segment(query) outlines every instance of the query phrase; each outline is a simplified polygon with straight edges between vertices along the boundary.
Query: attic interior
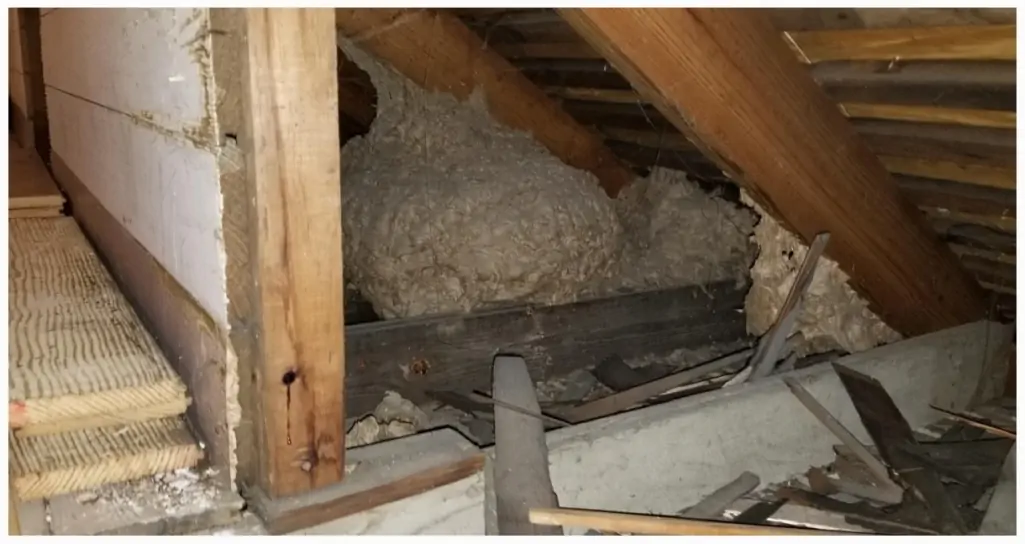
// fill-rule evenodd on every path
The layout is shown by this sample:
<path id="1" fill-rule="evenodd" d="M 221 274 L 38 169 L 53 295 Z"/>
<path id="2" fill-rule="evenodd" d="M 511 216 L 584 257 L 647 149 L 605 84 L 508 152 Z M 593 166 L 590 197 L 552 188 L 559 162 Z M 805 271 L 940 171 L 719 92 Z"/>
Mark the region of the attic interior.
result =
<path id="1" fill-rule="evenodd" d="M 12 534 L 885 534 L 1014 534 L 1015 443 L 1016 32 L 1015 9 L 58 9 L 10 8 L 9 283 L 9 502 Z"/>

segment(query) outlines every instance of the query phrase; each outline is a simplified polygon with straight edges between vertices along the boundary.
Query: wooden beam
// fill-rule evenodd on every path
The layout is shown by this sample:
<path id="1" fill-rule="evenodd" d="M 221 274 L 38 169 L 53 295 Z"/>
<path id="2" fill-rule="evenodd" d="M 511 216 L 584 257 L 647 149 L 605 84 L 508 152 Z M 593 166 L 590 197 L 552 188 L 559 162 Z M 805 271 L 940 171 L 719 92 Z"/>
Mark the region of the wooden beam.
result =
<path id="1" fill-rule="evenodd" d="M 851 284 L 865 296 L 885 321 L 905 335 L 916 335 L 979 319 L 986 315 L 982 291 L 901 193 L 889 174 L 781 41 L 769 21 L 755 11 L 732 9 L 564 9 L 561 15 L 693 142 L 697 142 L 734 179 L 743 183 L 766 210 L 789 226 L 806 242 L 825 230 L 832 234 L 829 255 L 851 276 Z"/>
<path id="2" fill-rule="evenodd" d="M 844 115 L 850 118 L 881 119 L 915 122 L 958 125 L 1012 129 L 1016 128 L 1016 112 L 1010 111 L 948 108 L 939 107 L 885 104 L 843 103 L 839 105 Z"/>
<path id="3" fill-rule="evenodd" d="M 465 101 L 476 88 L 483 92 L 491 114 L 498 121 L 512 128 L 529 132 L 554 155 L 567 164 L 593 173 L 611 197 L 635 178 L 634 174 L 606 147 L 598 136 L 579 124 L 507 61 L 488 47 L 476 34 L 451 14 L 419 9 L 379 9 L 336 9 L 336 23 L 340 32 L 366 51 L 389 64 L 400 73 L 426 89 L 450 93 Z"/>
<path id="4" fill-rule="evenodd" d="M 801 61 L 808 64 L 826 61 L 847 60 L 1016 60 L 1016 25 L 981 25 L 938 27 L 861 29 L 795 32 L 784 32 L 784 39 Z"/>
<path id="5" fill-rule="evenodd" d="M 239 435 L 239 472 L 244 485 L 276 497 L 308 491 L 341 481 L 344 471 L 344 366 L 342 253 L 337 58 L 333 11 L 312 9 L 217 9 L 211 11 L 211 25 L 220 31 L 213 40 L 215 78 L 225 97 L 219 101 L 218 121 L 222 131 L 236 137 L 222 135 L 222 183 L 232 345 L 239 359 L 240 400 L 244 414 Z"/>

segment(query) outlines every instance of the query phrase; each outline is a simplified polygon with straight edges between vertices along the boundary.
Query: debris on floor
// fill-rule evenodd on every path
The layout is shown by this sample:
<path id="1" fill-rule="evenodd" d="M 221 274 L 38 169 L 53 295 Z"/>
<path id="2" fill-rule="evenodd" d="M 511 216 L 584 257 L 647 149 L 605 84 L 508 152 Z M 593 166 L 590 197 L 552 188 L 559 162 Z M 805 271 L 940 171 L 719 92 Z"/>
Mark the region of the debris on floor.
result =
<path id="1" fill-rule="evenodd" d="M 794 395 L 837 440 L 835 460 L 827 466 L 813 467 L 798 478 L 756 490 L 761 482 L 756 474 L 746 472 L 692 506 L 669 516 L 561 508 L 548 504 L 530 504 L 525 517 L 532 525 L 591 529 L 587 534 L 641 534 L 736 535 L 868 533 L 902 535 L 1000 534 L 1014 530 L 1014 453 L 1015 399 L 997 399 L 965 413 L 934 407 L 947 417 L 915 433 L 878 380 L 834 363 L 834 367 L 874 445 L 864 445 L 795 380 L 784 379 Z M 687 381 L 677 373 L 632 385 L 642 379 L 621 361 L 609 360 L 595 368 L 600 381 L 626 387 L 589 405 L 607 409 L 603 401 L 620 395 L 619 410 L 651 396 L 653 391 Z M 708 363 L 729 366 L 748 359 L 753 349 Z"/>
<path id="2" fill-rule="evenodd" d="M 104 485 L 96 489 L 52 497 L 44 502 L 48 516 L 47 533 L 57 535 L 184 535 L 212 527 L 232 525 L 241 519 L 244 500 L 229 487 L 216 469 L 209 468 L 204 470 L 182 469 L 128 482 Z"/>

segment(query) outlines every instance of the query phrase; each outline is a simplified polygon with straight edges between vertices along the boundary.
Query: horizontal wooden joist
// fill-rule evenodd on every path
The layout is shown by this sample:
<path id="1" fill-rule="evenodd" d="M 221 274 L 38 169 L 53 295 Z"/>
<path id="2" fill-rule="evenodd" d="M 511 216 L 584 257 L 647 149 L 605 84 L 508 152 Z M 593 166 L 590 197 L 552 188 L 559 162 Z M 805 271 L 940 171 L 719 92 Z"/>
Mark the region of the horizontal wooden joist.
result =
<path id="1" fill-rule="evenodd" d="M 833 100 L 839 103 L 921 106 L 960 109 L 976 109 L 1014 112 L 1016 108 L 1016 71 L 1014 62 L 928 62 L 838 61 L 812 65 L 809 69 L 812 76 Z M 605 59 L 521 59 L 512 61 L 530 80 L 543 87 L 568 88 L 587 93 L 586 89 L 630 91 L 629 82 L 609 66 Z M 616 93 L 603 96 L 616 101 Z M 623 94 L 621 100 L 632 100 L 629 94 Z M 599 94 L 593 98 L 604 98 Z"/>
<path id="2" fill-rule="evenodd" d="M 810 67 L 811 75 L 834 101 L 841 103 L 861 103 L 1011 111 L 1016 110 L 1016 67 L 1014 62 L 924 61 L 920 62 L 857 61 L 852 62 L 839 61 L 816 64 Z"/>
<path id="3" fill-rule="evenodd" d="M 982 226 L 955 222 L 949 219 L 933 218 L 931 222 L 934 228 L 948 244 L 956 244 L 978 249 L 989 250 L 1012 255 L 1016 254 L 1016 234 L 1008 233 Z"/>
<path id="4" fill-rule="evenodd" d="M 989 188 L 1003 189 L 1012 191 L 1016 188 L 1015 169 L 985 165 L 971 164 L 961 164 L 954 162 L 884 155 L 879 157 L 883 164 L 891 173 L 933 179 L 954 181 Z M 643 146 L 689 153 L 698 153 L 698 148 L 677 131 L 640 130 L 611 127 L 601 127 L 602 133 L 609 139 L 628 142 Z M 1010 191 L 1008 205 L 1014 207 L 1014 193 Z"/>
<path id="5" fill-rule="evenodd" d="M 956 181 L 963 183 L 1013 191 L 1016 187 L 1016 172 L 1014 168 L 1006 168 L 993 166 L 972 164 L 960 164 L 949 161 L 941 161 L 884 155 L 878 157 L 889 171 L 893 173 L 926 178 Z"/>
<path id="6" fill-rule="evenodd" d="M 898 175 L 894 177 L 902 191 L 919 207 L 931 207 L 948 209 L 953 211 L 988 216 L 1016 217 L 1016 192 L 1011 190 L 1003 190 L 955 182 Z"/>
<path id="7" fill-rule="evenodd" d="M 420 9 L 376 9 L 336 9 L 336 25 L 341 34 L 425 89 L 450 93 L 465 101 L 476 88 L 483 93 L 490 112 L 496 120 L 512 128 L 529 132 L 554 155 L 567 164 L 593 173 L 611 197 L 636 177 L 602 142 L 598 136 L 578 123 L 506 60 L 487 47 L 476 34 L 452 14 Z"/>
<path id="8" fill-rule="evenodd" d="M 949 125 L 941 125 L 880 120 L 858 119 L 850 121 L 862 138 L 876 153 L 896 156 L 955 162 L 959 164 L 976 164 L 1015 169 L 1017 161 L 1017 149 L 1016 134 L 1015 130 Z"/>
<path id="9" fill-rule="evenodd" d="M 806 241 L 826 230 L 832 235 L 829 253 L 851 277 L 851 284 L 866 297 L 884 320 L 901 332 L 912 336 L 984 317 L 984 295 L 976 282 L 961 268 L 952 252 L 934 235 L 925 218 L 905 200 L 883 166 L 806 71 L 797 63 L 768 20 L 753 10 L 717 9 L 562 9 L 561 15 L 691 141 L 699 142 L 703 152 L 748 189 L 757 202 Z"/>
<path id="10" fill-rule="evenodd" d="M 1016 56 L 1016 25 L 972 25 L 968 26 L 857 29 L 796 32 L 784 32 L 784 39 L 802 62 L 810 64 L 819 62 L 839 60 L 881 60 L 885 61 L 932 60 L 1014 60 Z"/>
<path id="11" fill-rule="evenodd" d="M 1012 111 L 980 110 L 892 104 L 842 103 L 837 105 L 844 115 L 850 118 L 876 119 L 1000 128 L 1014 128 L 1016 124 L 1016 114 Z M 566 100 L 589 101 L 616 104 L 647 104 L 646 100 L 634 90 L 566 87 L 545 87 L 545 92 L 551 96 Z"/>
<path id="12" fill-rule="evenodd" d="M 929 106 L 920 106 L 892 104 L 843 103 L 839 105 L 843 114 L 850 118 L 879 119 L 914 122 L 1012 129 L 1016 128 L 1016 113 L 1012 111 L 949 108 Z"/>
<path id="13" fill-rule="evenodd" d="M 967 25 L 940 27 L 854 29 L 782 32 L 782 37 L 800 61 L 807 64 L 844 60 L 905 61 L 918 60 L 989 60 L 1012 61 L 1016 58 L 1015 25 Z M 598 59 L 603 57 L 593 46 L 581 41 L 542 43 L 509 43 L 495 44 L 494 49 L 508 59 L 533 58 L 562 59 Z"/>
<path id="14" fill-rule="evenodd" d="M 923 210 L 930 218 L 945 220 L 958 224 L 974 225 L 993 229 L 1011 234 L 1016 234 L 1016 218 L 1007 216 L 998 216 L 975 214 L 934 207 L 924 207 Z"/>
<path id="15" fill-rule="evenodd" d="M 951 249 L 958 255 L 962 257 L 967 256 L 971 256 L 986 260 L 1016 266 L 1016 257 L 1012 254 L 1008 254 L 992 250 L 978 248 L 955 243 L 951 245 Z"/>

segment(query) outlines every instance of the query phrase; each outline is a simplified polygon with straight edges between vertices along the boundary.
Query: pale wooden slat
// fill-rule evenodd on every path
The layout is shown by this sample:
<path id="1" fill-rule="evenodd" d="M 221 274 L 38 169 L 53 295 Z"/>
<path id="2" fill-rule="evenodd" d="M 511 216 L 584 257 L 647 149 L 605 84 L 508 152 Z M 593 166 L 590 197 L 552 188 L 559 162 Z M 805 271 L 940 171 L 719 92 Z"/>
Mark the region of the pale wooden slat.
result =
<path id="1" fill-rule="evenodd" d="M 48 428 L 56 431 L 98 424 L 109 424 L 182 414 L 189 403 L 185 388 L 116 285 L 72 218 L 9 220 L 9 353 L 10 427 L 29 434 Z"/>
<path id="2" fill-rule="evenodd" d="M 863 29 L 795 32 L 784 32 L 784 39 L 802 62 L 809 63 L 838 60 L 1014 60 L 1016 56 L 1015 25 L 974 25 L 966 26 Z"/>
<path id="3" fill-rule="evenodd" d="M 18 438 L 10 435 L 10 455 L 14 485 L 20 500 L 25 501 L 88 489 L 109 483 L 125 481 L 197 465 L 203 455 L 181 417 L 172 417 L 125 426 L 75 431 L 53 435 Z"/>
<path id="4" fill-rule="evenodd" d="M 986 165 L 968 164 L 960 164 L 950 161 L 943 161 L 904 157 L 880 155 L 880 160 L 889 171 L 895 173 L 920 177 L 956 181 L 976 185 L 1001 189 L 1016 190 L 1016 170 L 1012 169 Z"/>
<path id="5" fill-rule="evenodd" d="M 847 102 L 840 105 L 841 110 L 848 118 L 882 119 L 888 120 L 983 127 L 1015 129 L 1016 125 L 1016 113 L 1009 111 L 966 109 L 903 105 L 854 103 Z"/>

